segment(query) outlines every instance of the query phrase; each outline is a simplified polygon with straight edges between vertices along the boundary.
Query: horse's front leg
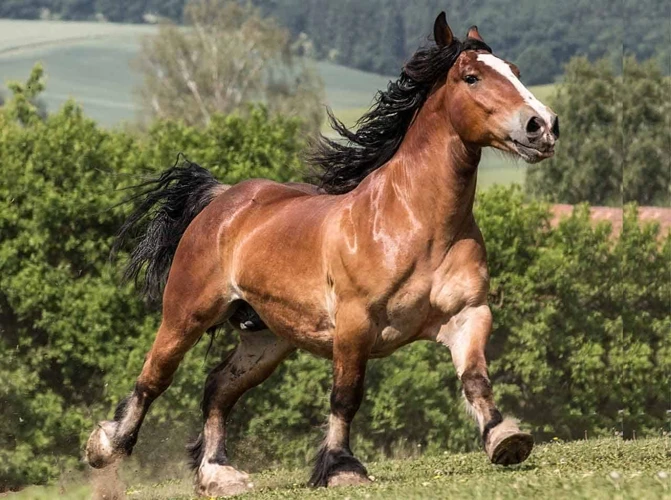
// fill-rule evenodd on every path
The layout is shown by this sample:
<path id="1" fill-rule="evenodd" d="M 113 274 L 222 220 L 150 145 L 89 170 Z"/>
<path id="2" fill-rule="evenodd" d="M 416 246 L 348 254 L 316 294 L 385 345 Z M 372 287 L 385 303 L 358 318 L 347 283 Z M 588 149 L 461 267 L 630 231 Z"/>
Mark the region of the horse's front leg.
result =
<path id="1" fill-rule="evenodd" d="M 354 457 L 350 448 L 350 429 L 351 423 L 363 400 L 365 371 L 369 354 L 375 339 L 375 333 L 365 311 L 341 303 L 338 310 L 333 345 L 333 386 L 330 399 L 331 409 L 329 418 L 327 435 L 317 455 L 310 482 L 311 486 L 333 486 L 365 484 L 370 482 L 366 469 L 359 460 Z"/>
<path id="2" fill-rule="evenodd" d="M 493 464 L 508 465 L 524 462 L 533 448 L 533 438 L 530 434 L 521 432 L 515 420 L 503 419 L 494 402 L 492 387 L 488 374 L 485 356 L 485 347 L 492 328 L 492 317 L 490 309 L 487 305 L 466 308 L 456 315 L 443 327 L 436 339 L 450 348 L 457 373 L 461 381 L 465 398 L 478 423 L 486 452 Z"/>

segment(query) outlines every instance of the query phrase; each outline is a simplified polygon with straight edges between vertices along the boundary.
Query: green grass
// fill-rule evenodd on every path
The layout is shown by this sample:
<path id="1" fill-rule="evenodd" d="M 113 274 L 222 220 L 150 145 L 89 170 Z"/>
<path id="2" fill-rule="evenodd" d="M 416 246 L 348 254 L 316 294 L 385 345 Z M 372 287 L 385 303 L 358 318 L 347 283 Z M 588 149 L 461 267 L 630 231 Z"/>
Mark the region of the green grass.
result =
<path id="1" fill-rule="evenodd" d="M 555 93 L 556 89 L 556 84 L 545 84 L 541 85 L 531 86 L 530 89 L 537 99 L 544 103 L 548 104 Z"/>
<path id="2" fill-rule="evenodd" d="M 375 482 L 367 487 L 332 489 L 310 489 L 305 486 L 308 470 L 272 470 L 252 475 L 256 490 L 240 498 L 249 499 L 307 499 L 311 498 L 410 499 L 432 498 L 471 499 L 507 499 L 516 500 L 524 498 L 553 499 L 609 499 L 613 498 L 660 499 L 671 499 L 671 444 L 667 438 L 626 441 L 614 438 L 564 443 L 554 443 L 537 446 L 525 464 L 509 467 L 491 466 L 483 452 L 429 456 L 411 460 L 394 460 L 375 462 L 366 465 Z M 189 478 L 157 482 L 128 482 L 126 488 L 127 498 L 164 500 L 169 498 L 180 499 L 193 498 L 193 487 Z M 30 488 L 12 497 L 18 499 L 44 499 L 58 497 L 72 500 L 88 498 L 91 493 L 90 487 L 79 484 L 42 488 Z"/>
<path id="3" fill-rule="evenodd" d="M 141 37 L 155 32 L 156 26 L 129 25 L 106 23 L 41 21 L 24 21 L 0 19 L 0 90 L 7 80 L 25 80 L 35 62 L 42 61 L 47 77 L 47 89 L 42 97 L 49 110 L 56 110 L 69 97 L 76 99 L 83 107 L 86 114 L 104 126 L 111 126 L 134 121 L 139 111 L 132 90 L 139 83 L 138 78 L 129 65 L 136 56 Z M 373 74 L 325 62 L 317 62 L 317 70 L 325 82 L 326 103 L 346 125 L 352 126 L 369 107 L 377 90 L 385 88 L 391 77 Z M 526 170 L 524 164 L 491 152 L 485 152 L 479 174 L 479 184 L 481 188 L 497 183 L 523 182 Z M 554 85 L 542 85 L 530 88 L 540 100 L 545 101 L 554 91 Z M 322 131 L 328 134 L 330 130 L 325 122 Z"/>
<path id="4" fill-rule="evenodd" d="M 39 61 L 43 63 L 47 78 L 47 91 L 41 96 L 50 111 L 58 109 L 67 98 L 73 97 L 83 106 L 86 114 L 105 126 L 112 126 L 124 121 L 133 121 L 136 117 L 136 103 L 133 97 L 133 87 L 139 82 L 129 65 L 137 52 L 141 36 L 155 31 L 155 27 L 149 26 L 59 22 L 21 21 L 0 19 L 0 89 L 9 80 L 25 81 L 35 63 Z"/>
<path id="5" fill-rule="evenodd" d="M 47 90 L 42 96 L 48 110 L 55 110 L 69 97 L 75 98 L 84 108 L 86 114 L 106 127 L 135 119 L 138 108 L 132 91 L 139 83 L 138 75 L 131 69 L 130 64 L 137 54 L 142 36 L 156 32 L 157 27 L 151 26 L 80 22 L 28 21 L 0 19 L 0 90 L 10 80 L 24 81 L 35 63 L 42 62 L 47 78 Z M 324 62 L 318 62 L 316 67 L 325 83 L 326 105 L 348 116 L 347 121 L 353 123 L 370 105 L 377 89 L 385 87 L 390 78 Z"/>

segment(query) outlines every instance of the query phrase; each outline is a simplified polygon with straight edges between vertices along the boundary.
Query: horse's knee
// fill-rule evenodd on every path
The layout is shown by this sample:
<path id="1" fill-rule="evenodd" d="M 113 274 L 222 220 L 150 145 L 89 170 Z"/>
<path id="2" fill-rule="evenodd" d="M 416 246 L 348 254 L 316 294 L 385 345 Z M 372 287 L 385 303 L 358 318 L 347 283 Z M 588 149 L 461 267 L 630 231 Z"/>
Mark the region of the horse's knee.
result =
<path id="1" fill-rule="evenodd" d="M 203 327 L 189 326 L 185 323 L 178 327 L 170 326 L 164 317 L 151 348 L 147 354 L 140 374 L 137 380 L 137 385 L 156 398 L 169 387 L 172 382 L 174 374 L 188 351 L 206 331 Z"/>
<path id="2" fill-rule="evenodd" d="M 492 386 L 486 372 L 477 368 L 469 368 L 462 373 L 461 378 L 462 385 L 465 397 L 472 404 L 479 400 L 487 400 L 491 399 L 493 395 Z"/>
<path id="3" fill-rule="evenodd" d="M 164 359 L 152 356 L 147 358 L 144 364 L 141 372 L 136 381 L 136 389 L 141 388 L 142 392 L 149 398 L 154 399 L 161 395 L 171 384 L 173 379 L 173 375 L 180 362 L 172 359 Z"/>
<path id="4" fill-rule="evenodd" d="M 239 347 L 227 354 L 223 361 L 216 365 L 208 374 L 205 380 L 202 403 L 202 409 L 205 416 L 209 415 L 210 411 L 213 406 L 221 406 L 220 397 L 219 393 L 223 390 L 229 389 L 226 385 L 226 371 L 230 371 L 230 366 L 232 361 L 239 353 Z"/>

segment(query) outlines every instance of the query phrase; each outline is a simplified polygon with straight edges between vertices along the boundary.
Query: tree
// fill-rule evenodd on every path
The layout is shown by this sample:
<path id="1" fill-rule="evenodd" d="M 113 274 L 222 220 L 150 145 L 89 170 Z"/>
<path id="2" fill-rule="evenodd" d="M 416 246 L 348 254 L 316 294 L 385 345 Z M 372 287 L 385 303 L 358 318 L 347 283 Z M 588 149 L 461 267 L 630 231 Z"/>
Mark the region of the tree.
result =
<path id="1" fill-rule="evenodd" d="M 44 71 L 41 64 L 37 63 L 32 69 L 28 79 L 25 83 L 13 81 L 8 82 L 8 87 L 13 96 L 9 102 L 6 110 L 9 116 L 24 124 L 28 124 L 31 120 L 38 119 L 44 119 L 47 115 L 45 102 L 39 98 L 45 88 L 44 79 Z"/>
<path id="2" fill-rule="evenodd" d="M 565 78 L 551 104 L 559 116 L 561 127 L 561 135 L 555 159 L 528 168 L 527 185 L 530 192 L 556 202 L 573 204 L 586 201 L 596 205 L 619 205 L 633 201 L 646 205 L 654 204 L 668 206 L 671 202 L 671 159 L 668 152 L 671 130 L 669 123 L 671 108 L 668 88 L 656 60 L 640 64 L 632 57 L 624 59 L 624 77 L 616 76 L 611 63 L 604 59 L 592 64 L 584 57 L 577 57 L 567 65 Z"/>
<path id="3" fill-rule="evenodd" d="M 623 196 L 625 202 L 635 201 L 643 205 L 671 205 L 671 86 L 663 74 L 657 61 L 652 60 L 639 64 L 634 57 L 626 57 L 623 63 L 623 91 L 621 95 L 623 110 L 623 156 L 624 160 L 623 179 Z"/>
<path id="4" fill-rule="evenodd" d="M 254 7 L 226 0 L 192 0 L 185 8 L 186 29 L 170 24 L 161 25 L 158 35 L 145 39 L 137 66 L 144 79 L 139 94 L 148 117 L 181 120 L 190 125 L 207 125 L 214 113 L 244 112 L 249 102 L 263 102 L 272 114 L 295 115 L 303 119 L 308 129 L 316 130 L 322 122 L 322 84 L 313 69 L 299 53 L 300 47 L 291 44 L 289 34 L 272 20 L 262 18 Z"/>
<path id="5" fill-rule="evenodd" d="M 50 14 L 54 14 L 61 18 L 76 20 L 85 20 L 93 18 L 95 11 L 95 0 L 57 0 L 50 2 Z"/>
<path id="6" fill-rule="evenodd" d="M 4 0 L 0 5 L 0 17 L 4 17 L 22 19 L 38 19 L 42 10 L 46 7 L 47 2 L 44 0 Z"/>
<path id="7" fill-rule="evenodd" d="M 521 76 L 526 85 L 531 85 L 552 82 L 555 76 L 554 72 L 557 68 L 554 68 L 552 51 L 549 45 L 538 46 L 534 45 L 529 47 L 520 54 L 519 58 L 515 58 L 515 64 L 519 66 L 523 72 Z"/>
<path id="8" fill-rule="evenodd" d="M 560 120 L 561 138 L 557 145 L 556 158 L 528 168 L 527 184 L 533 194 L 544 196 L 555 202 L 574 203 L 585 201 L 599 205 L 620 205 L 622 200 L 621 189 L 622 184 L 621 133 L 621 114 L 618 99 L 620 85 L 608 61 L 602 60 L 592 64 L 584 56 L 573 59 L 567 66 L 564 79 L 551 103 Z"/>
<path id="9" fill-rule="evenodd" d="M 344 65 L 396 76 L 406 58 L 426 40 L 435 17 L 442 9 L 446 11 L 452 25 L 461 36 L 471 24 L 478 24 L 487 41 L 497 53 L 517 64 L 528 83 L 552 83 L 572 56 L 583 55 L 590 59 L 609 58 L 616 64 L 617 72 L 621 73 L 622 53 L 634 54 L 642 61 L 658 54 L 665 63 L 665 75 L 670 72 L 668 20 L 671 16 L 670 3 L 658 0 L 628 0 L 614 3 L 609 0 L 574 0 L 559 2 L 552 0 L 507 0 L 467 2 L 460 0 L 417 0 L 410 2 L 395 0 L 343 0 L 336 2 L 329 0 L 247 0 L 268 16 L 275 18 L 297 38 L 302 34 L 310 39 L 319 58 L 335 60 Z M 182 23 L 185 0 L 3 0 L 0 4 L 0 17 L 38 18 L 45 9 L 57 19 L 83 19 L 101 14 L 109 20 L 121 22 L 142 22 L 150 14 L 166 17 L 177 23 Z"/>
<path id="10" fill-rule="evenodd" d="M 139 23 L 143 22 L 143 16 L 146 11 L 146 6 L 147 0 L 96 0 L 95 7 L 96 12 L 101 14 L 108 20 L 114 22 L 126 22 Z"/>

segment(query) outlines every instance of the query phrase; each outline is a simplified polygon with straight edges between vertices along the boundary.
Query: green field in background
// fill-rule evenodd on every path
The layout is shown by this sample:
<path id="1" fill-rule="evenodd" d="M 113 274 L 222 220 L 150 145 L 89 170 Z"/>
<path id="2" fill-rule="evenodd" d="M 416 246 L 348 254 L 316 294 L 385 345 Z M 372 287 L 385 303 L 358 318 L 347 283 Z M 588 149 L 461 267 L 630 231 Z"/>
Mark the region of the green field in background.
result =
<path id="1" fill-rule="evenodd" d="M 70 96 L 82 105 L 86 114 L 104 126 L 113 126 L 134 121 L 139 113 L 133 90 L 140 80 L 130 67 L 131 61 L 136 57 L 141 37 L 156 31 L 155 26 L 81 22 L 27 21 L 0 19 L 0 88 L 6 94 L 5 83 L 9 80 L 24 81 L 37 60 L 45 66 L 47 89 L 42 97 L 48 110 L 57 110 Z M 371 106 L 376 90 L 385 88 L 391 77 L 368 73 L 326 62 L 317 62 L 317 70 L 325 82 L 326 105 L 333 109 L 337 117 L 350 126 Z M 526 169 L 524 162 L 516 162 L 492 152 L 486 152 L 480 169 L 479 186 L 486 187 L 495 183 L 523 182 Z M 546 100 L 554 91 L 554 85 L 543 85 L 530 88 L 540 100 Z M 325 122 L 323 129 L 325 133 L 330 132 Z"/>

